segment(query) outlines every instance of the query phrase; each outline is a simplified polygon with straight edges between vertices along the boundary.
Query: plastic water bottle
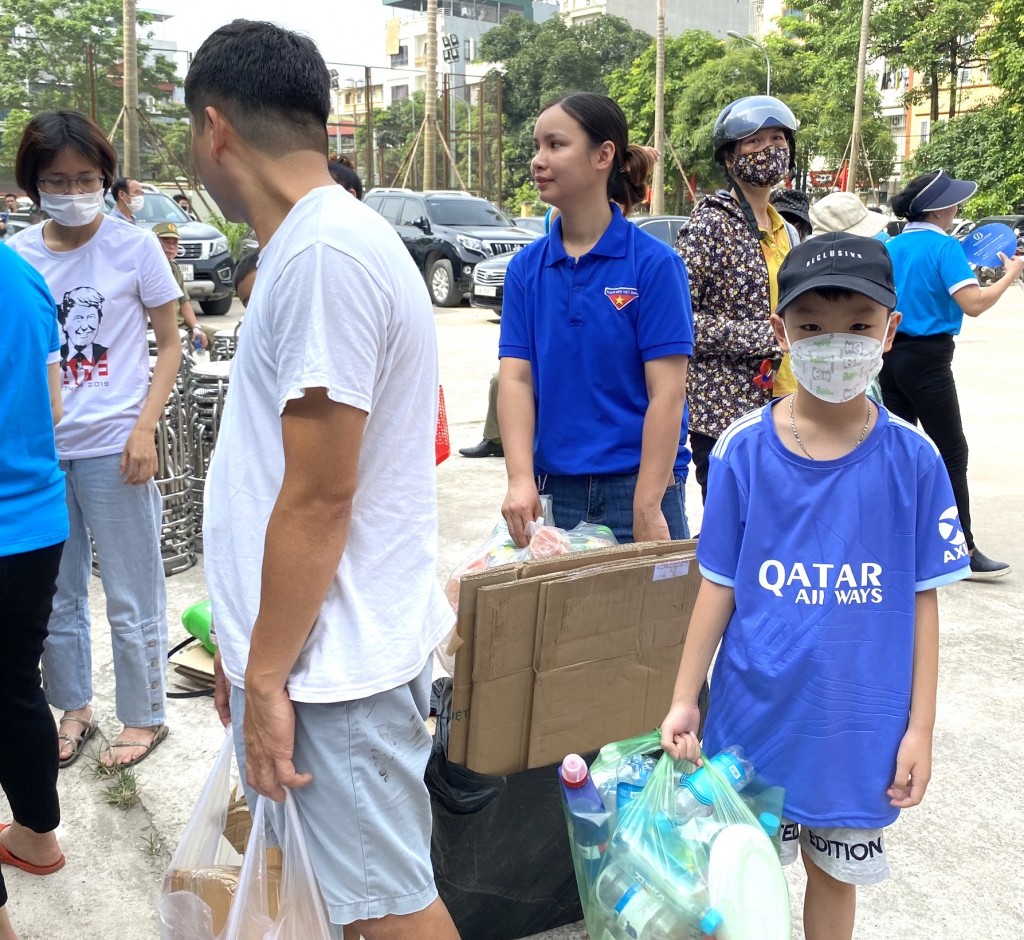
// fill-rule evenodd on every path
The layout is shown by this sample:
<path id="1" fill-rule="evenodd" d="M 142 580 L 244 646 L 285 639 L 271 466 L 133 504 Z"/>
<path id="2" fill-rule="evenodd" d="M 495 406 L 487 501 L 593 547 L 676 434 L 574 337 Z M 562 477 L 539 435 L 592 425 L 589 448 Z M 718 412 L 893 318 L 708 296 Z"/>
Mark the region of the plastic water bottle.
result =
<path id="1" fill-rule="evenodd" d="M 582 861 L 585 872 L 591 883 L 599 868 L 610 834 L 609 815 L 591 778 L 585 761 L 578 754 L 568 754 L 559 768 L 559 779 L 571 823 L 571 836 L 576 856 Z"/>
<path id="2" fill-rule="evenodd" d="M 620 765 L 617 776 L 616 797 L 616 809 L 619 817 L 629 805 L 640 796 L 655 768 L 654 758 L 641 755 L 636 755 L 624 760 Z"/>
<path id="3" fill-rule="evenodd" d="M 597 898 L 616 934 L 635 940 L 701 940 L 714 934 L 722 923 L 722 914 L 709 906 L 705 886 L 688 877 L 682 881 L 662 874 L 661 878 L 654 877 L 651 861 L 630 847 L 617 845 L 615 862 L 609 861 L 598 878 L 595 888 Z"/>
<path id="4" fill-rule="evenodd" d="M 676 815 L 679 825 L 690 819 L 710 815 L 713 805 L 712 781 L 705 768 L 701 767 L 691 775 L 681 778 L 679 791 L 676 798 Z M 710 759 L 710 763 L 721 773 L 738 793 L 754 778 L 754 768 L 750 761 L 746 759 L 741 748 L 733 745 Z"/>
<path id="5" fill-rule="evenodd" d="M 209 362 L 209 353 L 203 346 L 202 341 L 198 336 L 194 336 L 192 341 L 193 351 L 193 360 L 197 363 L 204 364 Z"/>

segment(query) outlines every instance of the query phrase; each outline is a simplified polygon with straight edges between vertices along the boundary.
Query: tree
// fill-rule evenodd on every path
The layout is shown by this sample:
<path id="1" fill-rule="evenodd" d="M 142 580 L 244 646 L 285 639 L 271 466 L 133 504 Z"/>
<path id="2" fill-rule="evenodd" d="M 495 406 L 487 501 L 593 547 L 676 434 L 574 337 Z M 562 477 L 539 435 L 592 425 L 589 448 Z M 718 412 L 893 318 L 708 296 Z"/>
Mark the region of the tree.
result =
<path id="1" fill-rule="evenodd" d="M 504 89 L 503 108 L 506 128 L 504 153 L 505 173 L 503 188 L 506 196 L 511 196 L 527 177 L 533 151 L 532 138 L 533 125 L 540 110 L 551 99 L 572 91 L 607 92 L 607 76 L 617 68 L 629 66 L 649 45 L 651 37 L 618 17 L 602 15 L 584 26 L 570 27 L 559 17 L 553 17 L 540 24 L 529 22 L 519 15 L 513 15 L 481 37 L 479 51 L 482 60 L 504 63 Z"/>
<path id="2" fill-rule="evenodd" d="M 991 0 L 883 0 L 871 18 L 872 53 L 884 56 L 891 65 L 914 68 L 928 78 L 921 96 L 928 95 L 932 122 L 938 121 L 940 114 L 940 86 L 948 81 L 947 115 L 951 118 L 957 114 L 957 99 L 961 70 L 985 65 L 985 58 L 978 46 L 977 38 L 991 9 Z"/>
<path id="3" fill-rule="evenodd" d="M 8 113 L 4 126 L 3 134 L 0 143 L 0 168 L 8 178 L 13 178 L 17 153 L 24 128 L 31 118 L 29 112 L 17 108 Z"/>
<path id="4" fill-rule="evenodd" d="M 69 107 L 90 114 L 91 101 L 88 45 L 92 45 L 98 122 L 107 130 L 111 129 L 122 107 L 123 37 L 121 0 L 4 0 L 0 7 L 0 108 L 18 108 L 30 112 Z M 174 64 L 162 56 L 149 57 L 149 47 L 139 40 L 139 94 L 167 100 L 176 81 Z M 152 22 L 152 15 L 139 11 L 138 22 L 142 28 Z"/>
<path id="5" fill-rule="evenodd" d="M 992 9 L 991 27 L 979 39 L 980 52 L 989 56 L 991 77 L 994 84 L 1002 88 L 1005 94 L 1014 101 L 1024 103 L 1024 0 L 997 0 Z"/>

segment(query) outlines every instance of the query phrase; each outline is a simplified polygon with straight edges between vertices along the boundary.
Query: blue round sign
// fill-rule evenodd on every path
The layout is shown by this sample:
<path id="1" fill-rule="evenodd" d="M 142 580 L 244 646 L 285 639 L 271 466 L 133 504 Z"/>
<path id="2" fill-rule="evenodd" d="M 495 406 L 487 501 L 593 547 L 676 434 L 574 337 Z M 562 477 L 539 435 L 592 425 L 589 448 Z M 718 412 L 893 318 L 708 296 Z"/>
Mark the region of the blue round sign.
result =
<path id="1" fill-rule="evenodd" d="M 970 264 L 980 267 L 1000 267 L 1002 263 L 998 256 L 1000 252 L 1009 257 L 1013 255 L 1017 248 L 1017 239 L 1012 229 L 1003 223 L 991 223 L 976 228 L 963 237 L 962 243 L 967 260 Z"/>

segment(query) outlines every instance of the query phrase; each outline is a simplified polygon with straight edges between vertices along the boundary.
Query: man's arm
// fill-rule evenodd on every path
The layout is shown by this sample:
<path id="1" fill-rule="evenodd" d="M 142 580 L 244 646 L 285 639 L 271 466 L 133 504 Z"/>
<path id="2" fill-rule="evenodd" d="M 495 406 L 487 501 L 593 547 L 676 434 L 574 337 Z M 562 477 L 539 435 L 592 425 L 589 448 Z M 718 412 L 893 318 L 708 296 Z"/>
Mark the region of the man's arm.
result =
<path id="1" fill-rule="evenodd" d="M 260 792 L 277 800 L 283 800 L 283 788 L 308 784 L 309 775 L 297 775 L 291 760 L 294 740 L 294 714 L 286 689 L 288 677 L 313 627 L 345 550 L 356 489 L 361 440 L 367 415 L 359 409 L 330 400 L 325 388 L 312 388 L 286 405 L 281 419 L 285 464 L 282 486 L 270 516 L 266 532 L 259 612 L 253 629 L 245 681 L 246 700 L 245 733 L 249 782 Z"/>
<path id="2" fill-rule="evenodd" d="M 939 641 L 937 591 L 932 589 L 918 592 L 915 599 L 915 627 L 911 699 L 909 723 L 898 751 L 893 785 L 888 789 L 891 805 L 900 809 L 920 804 L 931 777 L 932 755 L 932 740 L 936 709 Z"/>
<path id="3" fill-rule="evenodd" d="M 178 314 L 180 320 L 190 332 L 190 342 L 193 342 L 198 338 L 203 349 L 208 348 L 209 340 L 199 324 L 194 310 L 186 293 L 180 298 Z"/>
<path id="4" fill-rule="evenodd" d="M 670 535 L 661 507 L 665 492 L 674 479 L 673 468 L 678 455 L 679 437 L 686 396 L 686 381 L 689 358 L 685 356 L 677 355 L 651 360 L 644 364 L 649 403 L 643 426 L 641 458 L 633 506 L 633 537 L 636 542 L 669 539 Z"/>

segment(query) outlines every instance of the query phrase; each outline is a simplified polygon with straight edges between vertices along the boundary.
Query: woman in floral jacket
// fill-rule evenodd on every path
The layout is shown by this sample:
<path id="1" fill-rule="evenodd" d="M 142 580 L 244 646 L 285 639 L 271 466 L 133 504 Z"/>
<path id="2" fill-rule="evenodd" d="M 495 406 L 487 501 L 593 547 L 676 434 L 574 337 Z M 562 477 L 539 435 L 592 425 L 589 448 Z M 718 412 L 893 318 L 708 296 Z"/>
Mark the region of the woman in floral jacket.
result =
<path id="1" fill-rule="evenodd" d="M 775 370 L 781 355 L 769 319 L 777 298 L 776 274 L 796 235 L 769 203 L 770 192 L 792 167 L 797 122 L 790 109 L 775 97 L 755 96 L 738 100 L 722 111 L 715 124 L 713 143 L 716 162 L 724 167 L 729 188 L 704 197 L 680 232 L 675 245 L 688 270 L 694 317 L 695 343 L 688 381 L 690 442 L 697 480 L 705 497 L 710 454 L 715 442 L 735 419 L 771 400 L 773 392 L 786 395 L 794 386 L 789 368 Z"/>

